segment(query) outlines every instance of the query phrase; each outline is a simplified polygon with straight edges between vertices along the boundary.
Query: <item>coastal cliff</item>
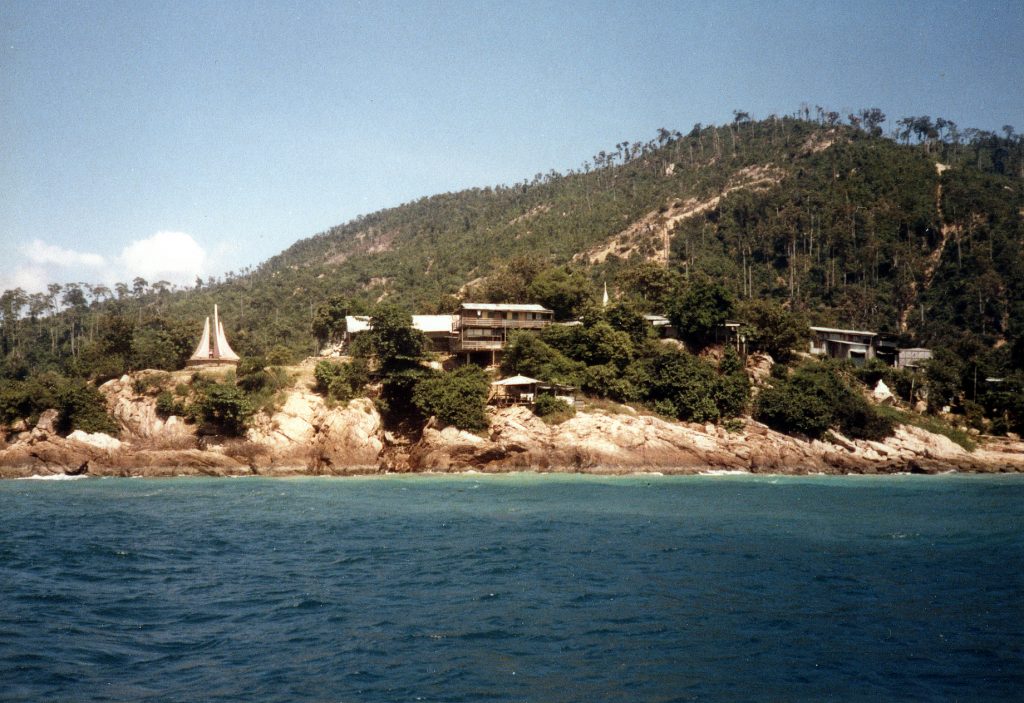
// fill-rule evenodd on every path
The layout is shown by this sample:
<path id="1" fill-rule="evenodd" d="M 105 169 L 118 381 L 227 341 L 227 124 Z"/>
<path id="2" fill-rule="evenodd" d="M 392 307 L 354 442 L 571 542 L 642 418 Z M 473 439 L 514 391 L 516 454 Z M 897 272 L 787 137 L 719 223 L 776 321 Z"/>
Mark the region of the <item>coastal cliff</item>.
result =
<path id="1" fill-rule="evenodd" d="M 526 471 L 579 472 L 612 474 L 651 471 L 663 473 L 695 473 L 718 470 L 797 474 L 811 473 L 980 472 L 1024 472 L 1024 442 L 992 439 L 970 452 L 941 435 L 904 425 L 885 441 L 850 440 L 831 432 L 825 441 L 811 441 L 781 434 L 747 418 L 731 431 L 721 426 L 674 422 L 623 406 L 608 409 L 588 409 L 559 424 L 549 425 L 522 406 L 489 410 L 489 429 L 476 435 L 429 421 L 415 441 L 388 434 L 372 401 L 363 397 L 331 408 L 320 396 L 300 387 L 288 391 L 277 411 L 257 414 L 244 438 L 201 437 L 194 426 L 175 416 L 160 418 L 153 398 L 138 392 L 129 376 L 102 385 L 109 411 L 120 427 L 120 437 L 76 431 L 65 437 L 56 432 L 56 411 L 44 412 L 34 428 L 12 428 L 0 450 L 0 478 L 61 474 L 98 476 L 251 475 L 339 475 L 389 472 Z"/>
<path id="2" fill-rule="evenodd" d="M 583 412 L 560 424 L 551 427 L 524 408 L 514 407 L 493 411 L 487 437 L 428 424 L 421 440 L 410 449 L 406 465 L 392 468 L 414 471 L 459 471 L 471 468 L 482 471 L 532 470 L 619 473 L 645 470 L 666 473 L 696 473 L 711 470 L 729 470 L 762 473 L 881 473 L 908 472 L 935 473 L 945 471 L 1000 472 L 1024 471 L 1024 442 L 989 443 L 971 453 L 944 437 L 915 427 L 902 426 L 884 442 L 851 440 L 832 434 L 830 441 L 808 441 L 775 432 L 761 424 L 747 419 L 736 432 L 718 426 L 675 422 L 636 413 Z"/>

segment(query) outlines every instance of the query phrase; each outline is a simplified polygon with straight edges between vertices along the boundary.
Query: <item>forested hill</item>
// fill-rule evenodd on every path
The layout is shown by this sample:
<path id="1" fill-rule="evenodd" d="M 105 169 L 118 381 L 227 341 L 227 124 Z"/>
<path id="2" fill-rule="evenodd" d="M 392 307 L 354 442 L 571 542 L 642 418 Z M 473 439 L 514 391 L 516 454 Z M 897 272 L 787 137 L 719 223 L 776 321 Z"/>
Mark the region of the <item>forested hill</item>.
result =
<path id="1" fill-rule="evenodd" d="M 315 299 L 337 292 L 371 300 L 388 294 L 420 310 L 434 310 L 467 282 L 494 272 L 502 262 L 516 257 L 584 266 L 594 281 L 608 280 L 613 290 L 628 289 L 638 264 L 648 260 L 689 275 L 706 275 L 726 282 L 739 298 L 772 297 L 787 301 L 819 322 L 902 333 L 926 343 L 968 330 L 997 340 L 1020 336 L 1024 317 L 1023 271 L 1024 145 L 1019 137 L 972 133 L 968 142 L 947 121 L 908 121 L 899 140 L 878 136 L 875 122 L 858 120 L 858 126 L 830 124 L 825 114 L 821 122 L 788 118 L 752 122 L 742 117 L 725 127 L 696 127 L 686 136 L 663 129 L 653 142 L 620 144 L 567 174 L 549 173 L 515 185 L 439 195 L 367 216 L 296 244 L 261 267 L 255 277 L 287 280 L 291 291 L 312 291 Z M 492 299 L 503 291 L 486 290 Z"/>
<path id="2" fill-rule="evenodd" d="M 6 291 L 2 302 L 4 375 L 50 367 L 69 373 L 106 376 L 121 368 L 176 365 L 194 344 L 200 322 L 217 301 L 233 344 L 241 353 L 304 356 L 314 348 L 311 326 L 318 305 L 342 296 L 351 311 L 386 298 L 421 313 L 452 309 L 456 296 L 522 300 L 532 277 L 553 266 L 568 266 L 573 276 L 585 276 L 595 297 L 605 280 L 613 296 L 635 296 L 655 308 L 658 288 L 675 280 L 714 279 L 727 285 L 737 299 L 773 298 L 818 323 L 894 332 L 917 344 L 955 346 L 964 358 L 984 349 L 1004 349 L 994 368 L 1016 363 L 1009 353 L 1024 335 L 1024 140 L 1007 127 L 1002 134 L 959 129 L 950 121 L 924 117 L 899 119 L 894 135 L 882 136 L 883 115 L 874 108 L 842 120 L 826 111 L 755 121 L 739 111 L 731 123 L 716 127 L 695 126 L 686 134 L 662 128 L 651 142 L 620 143 L 566 173 L 549 172 L 520 183 L 437 195 L 365 216 L 299 242 L 258 267 L 184 289 L 136 279 L 131 287 L 53 286 L 48 295 Z"/>

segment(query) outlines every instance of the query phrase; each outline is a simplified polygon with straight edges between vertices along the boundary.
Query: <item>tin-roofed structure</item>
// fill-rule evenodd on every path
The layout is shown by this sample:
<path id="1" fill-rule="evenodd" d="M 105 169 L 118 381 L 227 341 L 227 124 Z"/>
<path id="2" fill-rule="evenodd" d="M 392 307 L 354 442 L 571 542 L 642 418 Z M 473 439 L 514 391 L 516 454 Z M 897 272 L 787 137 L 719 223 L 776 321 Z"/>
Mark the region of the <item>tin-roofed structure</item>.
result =
<path id="1" fill-rule="evenodd" d="M 852 360 L 857 365 L 875 357 L 875 341 L 877 333 L 869 331 L 853 330 L 811 326 L 810 354 L 821 356 L 828 356 L 832 358 Z"/>

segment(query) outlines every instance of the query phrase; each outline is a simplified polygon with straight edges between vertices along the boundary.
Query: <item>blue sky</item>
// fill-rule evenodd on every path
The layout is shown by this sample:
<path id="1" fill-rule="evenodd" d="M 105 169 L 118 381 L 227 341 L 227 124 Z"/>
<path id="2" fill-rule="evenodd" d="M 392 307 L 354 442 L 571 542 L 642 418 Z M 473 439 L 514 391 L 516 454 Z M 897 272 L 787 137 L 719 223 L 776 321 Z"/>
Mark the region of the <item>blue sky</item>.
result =
<path id="1" fill-rule="evenodd" d="M 794 112 L 803 102 L 846 112 L 877 105 L 892 118 L 925 114 L 950 118 L 962 126 L 997 130 L 1006 123 L 1024 131 L 1024 4 L 970 2 L 437 2 L 48 2 L 0 0 L 0 288 L 40 288 L 47 282 L 128 280 L 134 276 L 183 282 L 257 264 L 296 241 L 363 214 L 438 192 L 517 181 L 551 169 L 566 170 L 618 142 L 650 139 L 661 126 L 686 131 L 696 122 L 722 123 L 738 108 L 758 117 Z"/>

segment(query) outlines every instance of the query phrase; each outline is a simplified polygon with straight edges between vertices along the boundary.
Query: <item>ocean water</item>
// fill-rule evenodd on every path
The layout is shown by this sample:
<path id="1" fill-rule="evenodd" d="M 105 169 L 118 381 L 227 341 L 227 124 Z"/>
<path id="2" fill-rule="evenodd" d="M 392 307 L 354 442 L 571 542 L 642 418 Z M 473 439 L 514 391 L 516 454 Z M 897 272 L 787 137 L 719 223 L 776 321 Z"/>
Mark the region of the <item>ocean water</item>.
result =
<path id="1" fill-rule="evenodd" d="M 10 481 L 0 483 L 0 699 L 16 701 L 475 701 L 1021 700 L 1024 688 L 1024 477 L 597 477 L 528 475 L 275 480 L 225 479 Z"/>

